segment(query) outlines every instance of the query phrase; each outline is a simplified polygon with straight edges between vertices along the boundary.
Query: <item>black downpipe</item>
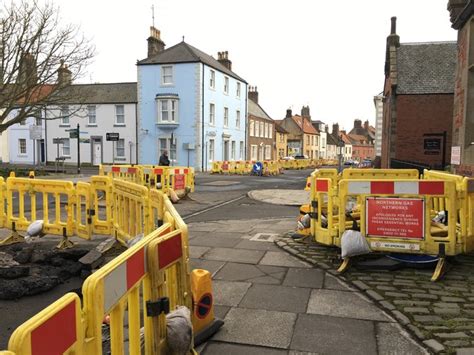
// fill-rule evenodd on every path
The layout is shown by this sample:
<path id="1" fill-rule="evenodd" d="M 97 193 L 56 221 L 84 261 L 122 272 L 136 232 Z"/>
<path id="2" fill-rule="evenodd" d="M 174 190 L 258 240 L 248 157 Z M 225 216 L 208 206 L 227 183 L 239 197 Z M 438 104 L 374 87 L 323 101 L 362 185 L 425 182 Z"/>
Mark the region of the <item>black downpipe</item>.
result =
<path id="1" fill-rule="evenodd" d="M 248 125 L 248 106 L 247 108 L 248 102 L 248 85 L 246 85 L 245 104 L 245 128 L 244 147 L 244 160 L 247 160 L 247 143 Z"/>
<path id="2" fill-rule="evenodd" d="M 135 164 L 138 164 L 138 151 L 139 147 L 138 132 L 138 103 L 135 103 L 135 121 L 136 139 L 136 144 L 135 146 L 136 154 Z M 132 159 L 131 155 L 130 158 L 131 159 Z M 137 84 L 138 86 L 138 83 Z"/>

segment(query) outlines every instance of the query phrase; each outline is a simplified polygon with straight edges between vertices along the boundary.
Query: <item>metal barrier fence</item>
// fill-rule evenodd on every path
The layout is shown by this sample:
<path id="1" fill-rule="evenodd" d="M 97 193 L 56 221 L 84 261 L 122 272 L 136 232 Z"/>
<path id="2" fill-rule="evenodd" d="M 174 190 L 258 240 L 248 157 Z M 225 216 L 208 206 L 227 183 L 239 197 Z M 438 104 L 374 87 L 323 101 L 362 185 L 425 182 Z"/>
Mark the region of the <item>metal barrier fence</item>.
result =
<path id="1" fill-rule="evenodd" d="M 424 175 L 420 177 L 416 169 L 347 169 L 340 175 L 336 175 L 328 169 L 317 169 L 311 176 L 311 232 L 316 242 L 341 247 L 341 238 L 345 231 L 352 229 L 359 231 L 369 244 L 371 251 L 435 255 L 440 258 L 432 280 L 439 279 L 444 268 L 445 257 L 474 251 L 474 179 L 454 175 L 442 172 L 424 170 Z M 340 269 L 341 273 L 348 267 L 349 258 L 346 257 Z M 434 218 L 441 214 L 446 217 L 446 221 L 440 223 Z"/>
<path id="2" fill-rule="evenodd" d="M 79 183 L 74 187 L 73 183 L 55 184 L 50 180 L 36 180 L 8 178 L 5 190 L 0 179 L 0 191 L 5 191 L 7 197 L 17 191 L 24 195 L 27 191 L 60 194 L 67 194 L 67 221 L 56 218 L 54 223 L 46 223 L 56 234 L 63 235 L 58 226 L 68 229 L 69 224 L 83 236 L 90 238 L 92 232 L 107 234 L 112 231 L 122 244 L 141 233 L 146 234 L 141 240 L 87 278 L 82 288 L 83 304 L 75 293 L 67 294 L 17 328 L 10 338 L 7 354 L 53 354 L 68 353 L 101 354 L 103 349 L 102 324 L 105 317 L 110 317 L 110 349 L 113 354 L 124 353 L 124 317 L 128 316 L 128 349 L 131 354 L 141 354 L 141 343 L 144 343 L 144 353 L 149 354 L 165 353 L 167 348 L 165 314 L 179 305 L 193 309 L 192 298 L 187 227 L 168 198 L 163 192 L 134 183 L 105 176 L 97 176 L 92 178 L 90 183 Z M 23 203 L 19 215 L 14 217 L 20 228 L 24 227 L 27 219 Z M 5 217 L 13 216 L 13 211 L 9 210 Z M 45 203 L 44 207 L 47 212 L 49 204 Z M 104 213 L 96 213 L 101 208 Z M 102 214 L 107 218 L 98 218 Z M 65 190 L 60 191 L 58 185 Z"/>

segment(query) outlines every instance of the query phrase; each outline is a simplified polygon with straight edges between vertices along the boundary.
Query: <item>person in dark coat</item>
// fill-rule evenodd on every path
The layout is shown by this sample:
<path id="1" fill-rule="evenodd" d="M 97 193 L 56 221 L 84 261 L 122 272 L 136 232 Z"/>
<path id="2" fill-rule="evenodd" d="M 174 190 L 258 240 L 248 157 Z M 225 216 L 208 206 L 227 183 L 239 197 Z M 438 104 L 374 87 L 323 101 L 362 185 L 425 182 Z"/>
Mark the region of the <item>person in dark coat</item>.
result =
<path id="1" fill-rule="evenodd" d="M 170 162 L 168 156 L 168 152 L 165 150 L 161 156 L 160 155 L 159 162 L 159 166 L 169 166 L 170 164 Z"/>

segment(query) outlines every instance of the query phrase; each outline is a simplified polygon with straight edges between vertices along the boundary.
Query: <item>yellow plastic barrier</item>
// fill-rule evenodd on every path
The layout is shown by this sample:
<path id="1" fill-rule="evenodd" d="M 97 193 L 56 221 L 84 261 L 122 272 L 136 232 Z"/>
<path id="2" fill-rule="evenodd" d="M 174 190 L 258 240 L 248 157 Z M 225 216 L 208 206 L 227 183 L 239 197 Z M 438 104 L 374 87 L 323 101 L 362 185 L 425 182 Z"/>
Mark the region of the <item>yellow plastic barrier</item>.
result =
<path id="1" fill-rule="evenodd" d="M 92 218 L 92 233 L 108 235 L 112 234 L 113 223 L 112 222 L 113 185 L 113 179 L 108 176 L 93 176 L 91 179 L 91 209 L 90 214 Z"/>
<path id="2" fill-rule="evenodd" d="M 38 219 L 44 219 L 44 224 L 43 229 L 45 233 L 67 236 L 72 236 L 74 232 L 74 206 L 76 202 L 75 192 L 73 183 L 68 181 L 62 181 L 9 177 L 6 182 L 7 218 L 7 226 L 12 226 L 13 222 L 17 230 L 26 230 L 30 223 Z M 39 218 L 38 209 L 38 203 L 41 203 L 42 211 L 42 218 Z M 14 208 L 14 198 L 18 203 L 18 208 Z M 26 209 L 29 204 L 31 210 L 26 213 Z M 50 208 L 51 202 L 54 207 Z"/>
<path id="3" fill-rule="evenodd" d="M 194 192 L 194 174 L 193 169 L 189 168 L 175 167 L 170 167 L 168 171 L 169 171 L 169 187 L 173 189 L 178 195 L 183 195 L 188 192 Z"/>
<path id="4" fill-rule="evenodd" d="M 99 175 L 107 175 L 123 180 L 134 182 L 139 184 L 143 184 L 143 174 L 142 170 L 140 166 L 122 165 L 100 165 L 99 170 Z"/>
<path id="5" fill-rule="evenodd" d="M 165 166 L 143 166 L 143 173 L 144 185 L 150 188 L 155 188 L 162 191 L 166 192 L 169 187 L 169 167 Z"/>
<path id="6" fill-rule="evenodd" d="M 10 352 L 20 355 L 51 354 L 85 354 L 84 343 L 84 333 L 81 312 L 81 302 L 78 296 L 74 293 L 68 293 L 58 300 L 18 327 L 11 336 L 9 341 L 8 348 Z"/>
<path id="7" fill-rule="evenodd" d="M 418 179 L 419 173 L 417 169 L 369 169 L 349 168 L 343 170 L 342 175 L 342 179 Z"/>

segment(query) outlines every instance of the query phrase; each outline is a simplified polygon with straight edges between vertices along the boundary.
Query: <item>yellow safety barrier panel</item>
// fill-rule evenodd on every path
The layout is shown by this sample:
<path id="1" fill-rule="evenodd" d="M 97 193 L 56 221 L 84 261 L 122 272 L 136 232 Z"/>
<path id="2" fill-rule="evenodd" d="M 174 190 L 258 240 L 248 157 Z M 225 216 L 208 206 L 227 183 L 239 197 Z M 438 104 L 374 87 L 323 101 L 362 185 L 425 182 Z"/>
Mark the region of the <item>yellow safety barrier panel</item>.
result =
<path id="1" fill-rule="evenodd" d="M 342 179 L 419 179 L 419 173 L 417 169 L 374 169 L 366 168 L 362 169 L 358 168 L 348 168 L 343 170 L 342 175 Z"/>
<path id="2" fill-rule="evenodd" d="M 143 166 L 143 173 L 144 185 L 150 188 L 157 189 L 167 193 L 169 186 L 169 167 L 165 166 Z"/>
<path id="3" fill-rule="evenodd" d="M 113 226 L 112 219 L 113 188 L 113 179 L 108 176 L 92 176 L 90 185 L 91 192 L 91 208 L 90 215 L 92 218 L 92 233 L 98 234 L 111 235 Z"/>
<path id="4" fill-rule="evenodd" d="M 18 327 L 11 336 L 8 345 L 8 350 L 14 354 L 23 355 L 48 354 L 86 354 L 84 347 L 85 343 L 81 311 L 81 303 L 79 297 L 74 293 L 68 293 L 58 300 Z M 98 354 L 102 352 L 95 352 Z"/>
<path id="5" fill-rule="evenodd" d="M 170 166 L 169 170 L 169 183 L 170 181 L 169 187 L 173 189 L 178 195 L 184 195 L 188 192 L 194 192 L 194 174 L 193 169 L 189 168 L 171 167 Z"/>
<path id="6" fill-rule="evenodd" d="M 119 179 L 137 183 L 139 184 L 143 184 L 143 174 L 142 170 L 139 166 L 123 165 L 100 165 L 99 170 L 99 175 L 108 175 Z"/>

